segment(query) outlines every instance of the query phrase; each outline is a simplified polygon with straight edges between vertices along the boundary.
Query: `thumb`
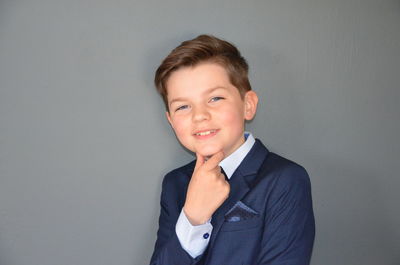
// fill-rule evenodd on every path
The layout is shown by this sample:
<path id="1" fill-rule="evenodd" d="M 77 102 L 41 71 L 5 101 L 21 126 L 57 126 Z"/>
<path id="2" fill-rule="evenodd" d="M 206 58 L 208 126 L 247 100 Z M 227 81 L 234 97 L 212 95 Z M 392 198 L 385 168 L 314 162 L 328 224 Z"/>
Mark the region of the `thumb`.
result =
<path id="1" fill-rule="evenodd" d="M 205 163 L 205 159 L 201 154 L 197 153 L 196 154 L 196 162 L 194 170 L 198 169 L 200 167 Z"/>

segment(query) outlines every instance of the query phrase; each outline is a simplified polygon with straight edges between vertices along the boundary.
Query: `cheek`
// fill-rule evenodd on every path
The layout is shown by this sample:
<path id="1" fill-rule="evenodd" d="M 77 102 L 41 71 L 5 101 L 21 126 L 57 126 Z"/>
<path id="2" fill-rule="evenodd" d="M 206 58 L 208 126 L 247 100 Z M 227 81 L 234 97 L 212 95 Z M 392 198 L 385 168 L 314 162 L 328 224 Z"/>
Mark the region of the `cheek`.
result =
<path id="1" fill-rule="evenodd" d="M 173 129 L 178 138 L 180 138 L 185 135 L 186 129 L 187 131 L 188 126 L 185 121 L 184 119 L 178 118 L 174 118 L 172 122 Z"/>
<path id="2" fill-rule="evenodd" d="M 241 128 L 243 126 L 239 126 L 244 123 L 244 117 L 242 112 L 241 112 L 236 108 L 230 108 L 220 112 L 221 113 L 225 113 L 219 117 L 224 123 L 226 125 L 233 127 L 237 127 Z"/>

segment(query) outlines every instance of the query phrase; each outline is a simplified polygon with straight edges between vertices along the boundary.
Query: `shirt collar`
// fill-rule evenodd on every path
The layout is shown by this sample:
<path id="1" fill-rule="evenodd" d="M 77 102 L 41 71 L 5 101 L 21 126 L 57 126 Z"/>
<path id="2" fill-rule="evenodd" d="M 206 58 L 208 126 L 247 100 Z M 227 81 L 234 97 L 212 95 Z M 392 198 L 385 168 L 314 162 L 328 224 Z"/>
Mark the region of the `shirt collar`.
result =
<path id="1" fill-rule="evenodd" d="M 223 169 L 228 179 L 230 179 L 235 171 L 253 146 L 255 142 L 255 140 L 252 134 L 248 132 L 245 132 L 244 135 L 245 139 L 246 139 L 244 143 L 230 155 L 222 160 L 219 164 Z"/>

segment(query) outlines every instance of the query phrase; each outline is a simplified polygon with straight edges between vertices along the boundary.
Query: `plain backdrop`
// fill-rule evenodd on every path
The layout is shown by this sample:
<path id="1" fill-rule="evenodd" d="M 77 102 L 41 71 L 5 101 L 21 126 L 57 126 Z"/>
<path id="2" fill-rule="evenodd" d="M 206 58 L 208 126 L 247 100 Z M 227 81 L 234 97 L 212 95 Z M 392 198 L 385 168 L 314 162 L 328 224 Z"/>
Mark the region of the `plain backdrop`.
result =
<path id="1" fill-rule="evenodd" d="M 179 43 L 203 33 L 213 34 L 235 43 L 249 63 L 251 84 L 260 97 L 258 115 L 246 128 L 264 142 L 270 150 L 297 162 L 307 169 L 311 178 L 317 229 L 312 265 L 400 265 L 400 180 L 399 175 L 400 143 L 400 1 L 396 0 L 247 0 L 162 1 L 146 0 L 91 1 L 87 0 L 0 0 L 0 265 L 137 265 L 149 263 L 156 236 L 161 180 L 168 171 L 192 160 L 193 156 L 181 147 L 165 119 L 162 102 L 153 85 L 154 72 L 163 57 Z"/>

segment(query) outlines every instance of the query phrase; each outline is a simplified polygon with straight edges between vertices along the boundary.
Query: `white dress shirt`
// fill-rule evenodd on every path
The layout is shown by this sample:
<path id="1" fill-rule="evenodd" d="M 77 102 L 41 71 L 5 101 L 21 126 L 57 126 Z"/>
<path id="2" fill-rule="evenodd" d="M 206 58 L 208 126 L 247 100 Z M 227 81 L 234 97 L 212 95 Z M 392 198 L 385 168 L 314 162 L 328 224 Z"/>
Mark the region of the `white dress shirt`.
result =
<path id="1" fill-rule="evenodd" d="M 179 217 L 176 224 L 175 230 L 180 243 L 183 249 L 193 258 L 195 258 L 203 253 L 208 245 L 213 227 L 211 224 L 211 219 L 204 224 L 193 226 L 189 221 L 182 209 Z M 223 169 L 228 179 L 230 179 L 235 171 L 253 146 L 255 142 L 255 140 L 252 134 L 248 132 L 244 132 L 244 136 L 246 140 L 241 146 L 230 155 L 222 160 L 219 164 Z"/>

